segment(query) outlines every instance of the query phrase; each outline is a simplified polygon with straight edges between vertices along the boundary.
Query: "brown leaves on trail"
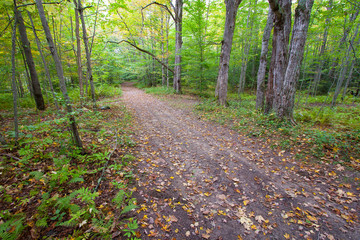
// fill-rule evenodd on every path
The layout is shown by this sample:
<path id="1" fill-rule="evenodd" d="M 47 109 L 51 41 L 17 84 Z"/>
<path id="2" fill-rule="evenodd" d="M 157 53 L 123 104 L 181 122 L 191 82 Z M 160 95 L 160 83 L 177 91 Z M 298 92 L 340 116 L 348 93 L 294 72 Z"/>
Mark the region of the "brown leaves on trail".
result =
<path id="1" fill-rule="evenodd" d="M 192 117 L 191 113 L 181 111 L 136 90 L 130 90 L 132 94 L 129 103 L 136 111 L 140 127 L 138 134 L 141 138 L 139 149 L 138 173 L 136 179 L 138 185 L 137 196 L 141 205 L 137 212 L 143 239 L 318 239 L 346 239 L 349 235 L 354 236 L 360 231 L 356 230 L 359 223 L 358 215 L 359 182 L 351 181 L 356 177 L 341 165 L 321 164 L 309 161 L 307 154 L 300 151 L 307 143 L 298 148 L 292 146 L 289 151 L 280 150 L 272 139 L 263 141 L 240 135 L 236 132 L 211 123 L 200 121 Z M 176 101 L 182 101 L 180 97 L 176 96 Z"/>

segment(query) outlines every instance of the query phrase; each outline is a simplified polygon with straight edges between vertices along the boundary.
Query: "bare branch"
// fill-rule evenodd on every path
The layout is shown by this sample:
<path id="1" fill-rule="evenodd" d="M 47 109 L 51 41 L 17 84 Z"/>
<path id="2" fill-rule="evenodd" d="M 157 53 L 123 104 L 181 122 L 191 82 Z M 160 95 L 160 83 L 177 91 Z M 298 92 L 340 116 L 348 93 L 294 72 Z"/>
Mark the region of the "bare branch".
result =
<path id="1" fill-rule="evenodd" d="M 138 50 L 147 54 L 151 56 L 163 66 L 168 69 L 168 70 L 174 74 L 174 73 L 173 69 L 170 68 L 156 57 L 156 56 L 148 51 L 143 49 L 132 43 L 126 40 L 122 40 L 118 42 L 116 41 L 107 41 L 107 43 L 112 43 L 119 44 L 123 42 L 126 42 L 127 43 Z"/>
<path id="2" fill-rule="evenodd" d="M 34 5 L 36 5 L 36 3 L 30 3 L 28 4 L 18 5 L 17 8 L 29 6 Z M 65 0 L 60 0 L 62 1 L 56 2 L 42 3 L 43 5 L 48 4 L 59 4 L 63 2 Z"/>
<path id="3" fill-rule="evenodd" d="M 2 36 L 7 29 L 10 25 L 14 19 L 14 17 L 12 17 L 9 21 L 7 25 L 2 31 L 0 34 L 0 37 L 2 37 Z"/>
<path id="4" fill-rule="evenodd" d="M 162 4 L 157 2 L 153 2 L 146 5 L 147 6 L 142 7 L 141 11 L 146 8 L 154 4 L 155 5 L 157 5 L 165 9 L 170 15 L 175 22 L 175 18 L 173 14 L 168 7 L 169 6 L 167 6 L 164 4 Z"/>

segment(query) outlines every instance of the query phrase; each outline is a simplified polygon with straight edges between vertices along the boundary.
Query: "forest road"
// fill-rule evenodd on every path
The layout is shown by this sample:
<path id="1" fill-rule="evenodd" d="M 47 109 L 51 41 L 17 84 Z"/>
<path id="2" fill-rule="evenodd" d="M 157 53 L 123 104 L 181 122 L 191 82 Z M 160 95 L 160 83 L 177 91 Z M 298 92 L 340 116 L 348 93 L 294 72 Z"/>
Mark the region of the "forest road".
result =
<path id="1" fill-rule="evenodd" d="M 226 240 L 237 239 L 359 239 L 360 233 L 357 215 L 360 211 L 359 202 L 359 191 L 347 185 L 341 185 L 337 174 L 328 174 L 327 170 L 314 168 L 310 166 L 303 166 L 292 155 L 282 151 L 278 152 L 269 148 L 268 144 L 241 135 L 237 132 L 218 124 L 202 120 L 192 110 L 197 101 L 187 96 L 169 96 L 162 100 L 124 83 L 122 100 L 135 117 L 135 134 L 138 143 L 135 176 L 136 191 L 132 195 L 137 198 L 139 207 L 136 214 L 142 239 L 222 239 Z M 351 173 L 343 172 L 344 176 Z"/>

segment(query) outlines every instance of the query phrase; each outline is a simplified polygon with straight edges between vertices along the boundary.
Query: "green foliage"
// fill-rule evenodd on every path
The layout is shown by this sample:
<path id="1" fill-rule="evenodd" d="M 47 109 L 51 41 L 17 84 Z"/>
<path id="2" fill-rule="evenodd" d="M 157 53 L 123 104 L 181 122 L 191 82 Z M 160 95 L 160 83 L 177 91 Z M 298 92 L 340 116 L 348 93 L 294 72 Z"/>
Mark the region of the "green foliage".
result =
<path id="1" fill-rule="evenodd" d="M 157 95 L 166 95 L 173 94 L 175 93 L 173 89 L 172 88 L 168 88 L 164 86 L 159 86 L 161 87 L 154 87 L 146 88 L 145 91 L 147 93 Z"/>
<path id="2" fill-rule="evenodd" d="M 4 240 L 13 240 L 18 239 L 19 236 L 23 230 L 26 226 L 24 224 L 25 216 L 24 218 L 23 214 L 12 215 L 6 211 L 4 211 L 0 213 L 0 217 L 6 221 L 2 223 L 0 223 L 0 238 Z"/>
<path id="3" fill-rule="evenodd" d="M 318 159 L 326 156 L 330 159 L 336 158 L 342 163 L 351 165 L 353 160 L 360 156 L 360 143 L 359 134 L 360 130 L 359 107 L 356 105 L 348 105 L 338 106 L 333 109 L 329 107 L 313 107 L 311 108 L 306 105 L 295 110 L 295 118 L 299 124 L 292 126 L 289 122 L 279 121 L 273 113 L 265 115 L 253 110 L 255 106 L 254 96 L 250 95 L 244 94 L 241 100 L 230 100 L 227 108 L 218 105 L 216 101 L 212 99 L 206 99 L 195 107 L 198 113 L 204 118 L 224 124 L 228 125 L 250 137 L 258 137 L 272 140 L 271 148 L 278 148 L 288 150 L 296 146 L 302 146 L 302 152 L 308 156 Z M 321 97 L 307 99 L 315 103 L 325 99 Z"/>

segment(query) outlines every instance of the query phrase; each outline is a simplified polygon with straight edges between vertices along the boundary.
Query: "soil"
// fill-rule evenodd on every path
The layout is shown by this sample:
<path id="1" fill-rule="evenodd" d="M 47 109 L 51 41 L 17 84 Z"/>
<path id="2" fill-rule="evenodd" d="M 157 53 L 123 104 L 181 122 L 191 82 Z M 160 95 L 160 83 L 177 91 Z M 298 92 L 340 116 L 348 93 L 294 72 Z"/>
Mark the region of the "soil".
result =
<path id="1" fill-rule="evenodd" d="M 136 214 L 142 239 L 320 239 L 360 239 L 360 232 L 358 214 L 360 210 L 360 190 L 359 173 L 346 169 L 342 166 L 323 163 L 311 163 L 295 159 L 296 150 L 291 152 L 270 149 L 266 141 L 244 136 L 228 127 L 204 120 L 193 112 L 193 108 L 198 102 L 195 97 L 177 95 L 160 99 L 145 93 L 129 84 L 123 84 L 123 101 L 135 117 L 135 136 L 138 144 L 136 153 L 137 157 L 135 180 L 136 191 L 132 195 L 137 198 L 139 207 Z"/>

